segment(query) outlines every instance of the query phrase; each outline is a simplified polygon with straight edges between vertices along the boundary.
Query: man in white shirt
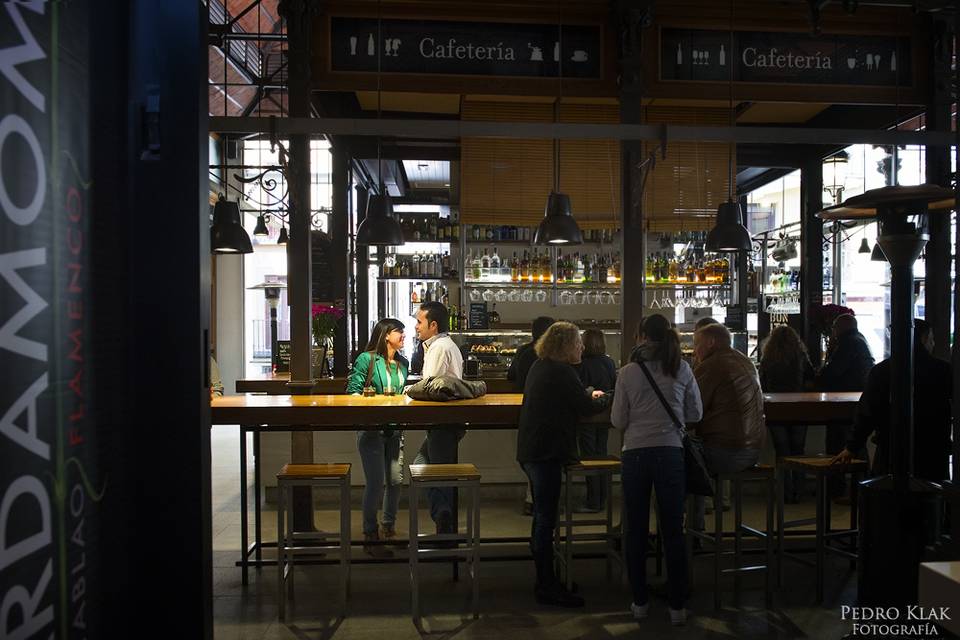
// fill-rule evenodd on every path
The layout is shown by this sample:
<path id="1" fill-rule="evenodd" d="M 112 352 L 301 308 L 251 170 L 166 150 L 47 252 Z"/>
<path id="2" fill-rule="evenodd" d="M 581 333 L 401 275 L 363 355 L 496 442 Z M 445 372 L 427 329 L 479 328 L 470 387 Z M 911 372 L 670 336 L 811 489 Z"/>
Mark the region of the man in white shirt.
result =
<path id="1" fill-rule="evenodd" d="M 449 327 L 448 311 L 443 304 L 433 301 L 422 304 L 416 315 L 416 332 L 424 347 L 424 353 L 422 375 L 424 379 L 435 376 L 450 376 L 462 379 L 463 359 L 459 348 L 448 335 Z M 458 443 L 465 433 L 464 428 L 454 425 L 428 430 L 427 435 L 414 460 L 413 464 L 440 464 L 457 462 Z M 436 523 L 438 533 L 455 533 L 457 524 L 453 518 L 453 488 L 429 489 L 431 519 Z"/>

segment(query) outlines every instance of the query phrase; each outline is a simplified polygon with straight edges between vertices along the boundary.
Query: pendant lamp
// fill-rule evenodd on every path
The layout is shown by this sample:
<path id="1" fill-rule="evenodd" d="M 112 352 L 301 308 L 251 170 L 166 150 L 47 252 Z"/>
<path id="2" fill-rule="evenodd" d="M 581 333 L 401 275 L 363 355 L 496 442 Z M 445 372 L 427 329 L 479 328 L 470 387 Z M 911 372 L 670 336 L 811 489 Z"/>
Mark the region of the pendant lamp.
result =
<path id="1" fill-rule="evenodd" d="M 393 204 L 384 184 L 382 172 L 381 139 L 378 135 L 377 142 L 377 151 L 379 191 L 368 195 L 365 215 L 364 219 L 357 228 L 356 243 L 360 245 L 389 246 L 404 244 L 404 238 L 401 226 L 394 216 Z M 381 95 L 380 80 L 381 62 L 380 45 L 383 41 L 381 35 L 381 21 L 378 4 L 377 47 L 377 116 L 379 121 L 381 113 Z"/>
<path id="2" fill-rule="evenodd" d="M 211 251 L 216 254 L 244 254 L 253 252 L 251 240 L 241 223 L 241 215 L 237 202 L 228 201 L 221 193 L 214 209 L 214 220 L 211 229 Z"/>
<path id="3" fill-rule="evenodd" d="M 582 232 L 573 216 L 569 195 L 560 192 L 560 160 L 559 141 L 554 138 L 553 145 L 554 175 L 554 187 L 548 197 L 544 212 L 544 217 L 534 232 L 533 243 L 537 245 L 552 244 L 556 245 L 573 244 L 583 244 Z M 562 65 L 563 57 L 562 20 L 558 20 L 558 76 L 560 89 L 557 101 L 554 108 L 554 122 L 558 121 L 559 104 L 562 98 Z"/>
<path id="4" fill-rule="evenodd" d="M 882 249 L 878 241 L 872 249 L 870 261 L 887 262 L 886 257 L 882 250 Z"/>
<path id="5" fill-rule="evenodd" d="M 730 252 L 749 251 L 752 247 L 751 237 L 749 232 L 743 224 L 743 216 L 740 204 L 734 200 L 735 162 L 734 151 L 735 141 L 731 141 L 728 150 L 728 168 L 729 172 L 728 195 L 728 201 L 719 205 L 715 225 L 708 233 L 705 243 L 705 250 L 716 252 Z M 736 122 L 734 116 L 733 93 L 733 64 L 730 68 L 729 95 L 730 127 L 735 128 Z M 733 42 L 733 8 L 731 2 L 730 39 L 730 51 L 734 51 Z"/>
<path id="6" fill-rule="evenodd" d="M 288 243 L 289 239 L 287 230 L 285 226 L 283 226 L 280 231 L 278 236 L 277 243 L 279 245 L 285 245 Z"/>
<path id="7" fill-rule="evenodd" d="M 268 229 L 267 229 L 264 216 L 262 213 L 257 216 L 257 222 L 252 235 L 260 237 L 265 237 L 269 235 Z"/>
<path id="8" fill-rule="evenodd" d="M 866 238 L 864 237 L 861 242 L 861 244 L 858 250 L 858 254 L 864 254 L 871 253 L 871 249 Z"/>

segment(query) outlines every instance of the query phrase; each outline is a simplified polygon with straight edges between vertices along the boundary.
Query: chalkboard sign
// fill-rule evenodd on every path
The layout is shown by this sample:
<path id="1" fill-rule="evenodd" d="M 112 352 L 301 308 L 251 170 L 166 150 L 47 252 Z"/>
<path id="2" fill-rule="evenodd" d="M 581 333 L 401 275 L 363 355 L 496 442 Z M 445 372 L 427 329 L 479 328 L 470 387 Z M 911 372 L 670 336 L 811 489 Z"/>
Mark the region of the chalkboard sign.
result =
<path id="1" fill-rule="evenodd" d="M 316 303 L 322 303 L 333 304 L 334 298 L 331 266 L 330 261 L 332 253 L 332 245 L 329 235 L 321 231 L 311 231 L 312 291 L 312 301 Z"/>
<path id="2" fill-rule="evenodd" d="M 563 25 L 561 38 L 556 24 L 549 21 L 540 23 L 474 22 L 332 17 L 330 31 L 331 71 L 394 72 L 406 73 L 530 77 L 557 77 L 561 71 L 564 77 L 600 79 L 602 73 L 603 41 L 601 25 Z M 379 33 L 382 46 L 377 43 Z"/>
<path id="3" fill-rule="evenodd" d="M 805 33 L 771 32 L 738 32 L 665 28 L 661 32 L 661 80 L 769 83 L 807 84 L 817 85 L 911 86 L 911 41 L 907 38 L 831 34 L 815 37 Z"/>
<path id="4" fill-rule="evenodd" d="M 277 373 L 289 373 L 290 369 L 291 351 L 291 341 L 287 340 L 277 340 L 277 347 L 278 351 L 277 358 Z"/>
<path id="5" fill-rule="evenodd" d="M 732 305 L 725 307 L 726 315 L 723 324 L 732 330 L 741 331 L 745 329 L 745 317 L 742 308 L 738 305 Z"/>
<path id="6" fill-rule="evenodd" d="M 487 305 L 484 301 L 479 303 L 470 303 L 468 320 L 469 320 L 469 329 L 487 329 L 488 327 Z"/>

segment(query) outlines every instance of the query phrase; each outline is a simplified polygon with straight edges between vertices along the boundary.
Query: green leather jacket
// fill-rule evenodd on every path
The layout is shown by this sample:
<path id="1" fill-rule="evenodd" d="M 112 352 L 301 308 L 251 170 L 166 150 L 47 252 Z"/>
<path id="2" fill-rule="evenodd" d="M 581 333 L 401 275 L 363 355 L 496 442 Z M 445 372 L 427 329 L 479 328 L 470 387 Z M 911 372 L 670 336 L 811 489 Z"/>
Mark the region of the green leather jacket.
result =
<path id="1" fill-rule="evenodd" d="M 362 393 L 370 366 L 370 358 L 374 356 L 374 364 L 370 378 L 370 385 L 374 387 L 378 394 L 383 394 L 387 384 L 387 377 L 386 362 L 383 356 L 366 351 L 359 354 L 354 364 L 347 382 L 346 390 L 347 394 L 358 394 Z M 407 378 L 408 366 L 407 360 L 398 354 L 394 359 L 398 369 L 398 375 L 400 382 L 399 388 L 393 390 L 398 394 L 402 392 Z"/>

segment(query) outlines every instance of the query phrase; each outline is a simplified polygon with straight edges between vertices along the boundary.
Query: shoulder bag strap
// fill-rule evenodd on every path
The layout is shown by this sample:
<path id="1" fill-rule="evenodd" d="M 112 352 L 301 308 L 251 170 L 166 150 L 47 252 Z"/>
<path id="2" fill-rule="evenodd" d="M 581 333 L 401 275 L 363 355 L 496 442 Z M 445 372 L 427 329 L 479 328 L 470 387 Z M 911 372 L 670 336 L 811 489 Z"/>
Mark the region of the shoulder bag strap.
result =
<path id="1" fill-rule="evenodd" d="M 651 373 L 642 360 L 636 361 L 644 373 L 649 383 L 674 424 L 677 428 L 683 431 L 683 426 L 678 419 L 666 400 L 662 392 L 653 377 Z"/>
<path id="2" fill-rule="evenodd" d="M 369 361 L 368 368 L 364 385 L 365 388 L 370 386 L 374 366 L 376 357 L 376 352 L 368 352 L 370 356 Z"/>

